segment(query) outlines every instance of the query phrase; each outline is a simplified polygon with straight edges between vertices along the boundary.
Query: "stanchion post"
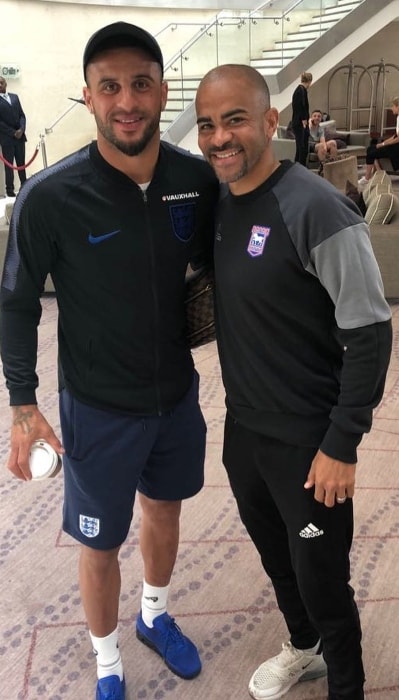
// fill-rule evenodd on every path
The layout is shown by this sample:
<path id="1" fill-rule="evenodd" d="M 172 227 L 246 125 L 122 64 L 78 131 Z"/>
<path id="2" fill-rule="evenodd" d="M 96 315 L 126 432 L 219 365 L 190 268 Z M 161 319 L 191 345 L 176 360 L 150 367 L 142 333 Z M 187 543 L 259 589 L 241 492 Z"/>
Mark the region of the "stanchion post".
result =
<path id="1" fill-rule="evenodd" d="M 42 134 L 40 134 L 40 144 L 42 156 L 43 164 L 44 168 L 47 168 L 48 166 L 46 149 L 45 140 L 45 136 L 42 132 Z"/>

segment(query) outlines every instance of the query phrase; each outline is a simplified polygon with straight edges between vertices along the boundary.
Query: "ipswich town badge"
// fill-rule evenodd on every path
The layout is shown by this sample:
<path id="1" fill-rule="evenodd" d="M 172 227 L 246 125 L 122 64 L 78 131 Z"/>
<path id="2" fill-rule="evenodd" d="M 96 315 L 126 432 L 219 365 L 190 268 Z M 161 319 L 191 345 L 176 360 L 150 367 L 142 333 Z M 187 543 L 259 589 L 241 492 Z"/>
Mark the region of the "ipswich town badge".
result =
<path id="1" fill-rule="evenodd" d="M 254 257 L 262 255 L 267 238 L 270 233 L 270 227 L 265 227 L 254 225 L 251 230 L 250 238 L 247 250 L 250 256 Z"/>

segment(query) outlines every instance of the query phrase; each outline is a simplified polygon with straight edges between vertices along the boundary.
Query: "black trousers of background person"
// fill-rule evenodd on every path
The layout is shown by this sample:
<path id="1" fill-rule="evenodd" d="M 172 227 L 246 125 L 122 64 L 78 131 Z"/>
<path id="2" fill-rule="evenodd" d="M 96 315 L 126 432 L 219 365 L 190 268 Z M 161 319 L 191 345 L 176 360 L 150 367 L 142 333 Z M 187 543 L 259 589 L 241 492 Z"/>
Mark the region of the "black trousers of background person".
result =
<path id="1" fill-rule="evenodd" d="M 25 165 L 25 141 L 15 138 L 11 141 L 9 141 L 2 146 L 2 155 L 4 159 L 13 164 L 14 160 L 17 166 Z M 5 172 L 6 190 L 7 194 L 11 194 L 14 190 L 14 170 L 4 164 Z M 21 185 L 26 181 L 26 171 L 25 169 L 17 171 Z"/>
<path id="2" fill-rule="evenodd" d="M 348 499 L 344 504 L 328 508 L 314 500 L 313 490 L 304 490 L 304 485 L 316 448 L 289 445 L 251 431 L 240 425 L 228 414 L 226 418 L 223 459 L 242 520 L 261 557 L 262 564 L 273 584 L 279 608 L 283 614 L 294 646 L 301 649 L 313 647 L 321 637 L 328 673 L 329 700 L 363 700 L 364 671 L 362 661 L 360 620 L 352 589 L 349 584 L 350 575 L 349 554 L 353 533 L 353 517 L 352 500 Z M 314 532 L 315 527 L 320 534 L 313 537 L 302 536 Z"/>
<path id="3" fill-rule="evenodd" d="M 307 162 L 308 151 L 309 131 L 308 127 L 304 128 L 302 124 L 298 125 L 292 125 L 292 129 L 294 134 L 296 143 L 296 147 L 295 162 L 298 162 L 305 166 L 306 166 Z"/>
<path id="4" fill-rule="evenodd" d="M 375 160 L 382 158 L 386 158 L 391 160 L 392 166 L 394 170 L 399 170 L 399 143 L 397 144 L 382 146 L 380 148 L 376 148 L 376 144 L 372 142 L 370 146 L 367 148 L 366 155 L 366 164 L 373 164 Z"/>

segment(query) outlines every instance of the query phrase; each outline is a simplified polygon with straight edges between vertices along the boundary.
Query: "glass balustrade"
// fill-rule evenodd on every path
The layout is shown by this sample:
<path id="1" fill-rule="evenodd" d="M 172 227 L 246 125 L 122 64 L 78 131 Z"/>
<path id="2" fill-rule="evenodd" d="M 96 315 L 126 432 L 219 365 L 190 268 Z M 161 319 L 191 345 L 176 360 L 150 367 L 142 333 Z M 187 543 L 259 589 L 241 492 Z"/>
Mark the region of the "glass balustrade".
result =
<path id="1" fill-rule="evenodd" d="M 265 3 L 252 11 L 222 11 L 208 25 L 176 24 L 167 25 L 157 36 L 165 56 L 165 77 L 170 85 L 167 112 L 164 116 L 164 122 L 171 121 L 192 102 L 199 81 L 208 70 L 223 63 L 238 63 L 251 64 L 266 75 L 275 74 L 290 62 L 303 50 L 319 38 L 349 12 L 364 0 L 356 0 L 344 6 L 339 5 L 337 0 L 279 0 Z M 170 46 L 181 46 L 177 53 L 171 55 Z M 184 36 L 188 40 L 183 43 Z"/>

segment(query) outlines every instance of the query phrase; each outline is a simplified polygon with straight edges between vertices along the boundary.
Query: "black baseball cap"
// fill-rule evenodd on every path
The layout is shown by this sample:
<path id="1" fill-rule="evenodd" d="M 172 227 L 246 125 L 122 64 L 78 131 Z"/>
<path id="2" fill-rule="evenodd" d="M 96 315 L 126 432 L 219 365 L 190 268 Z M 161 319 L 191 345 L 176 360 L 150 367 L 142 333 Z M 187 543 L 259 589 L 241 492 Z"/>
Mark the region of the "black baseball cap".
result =
<path id="1" fill-rule="evenodd" d="M 161 49 L 154 37 L 144 29 L 132 24 L 120 21 L 113 23 L 102 28 L 95 32 L 88 41 L 83 54 L 83 66 L 84 76 L 86 79 L 86 69 L 88 64 L 96 53 L 111 48 L 130 46 L 142 48 L 148 52 L 160 66 L 163 74 L 163 58 Z"/>

